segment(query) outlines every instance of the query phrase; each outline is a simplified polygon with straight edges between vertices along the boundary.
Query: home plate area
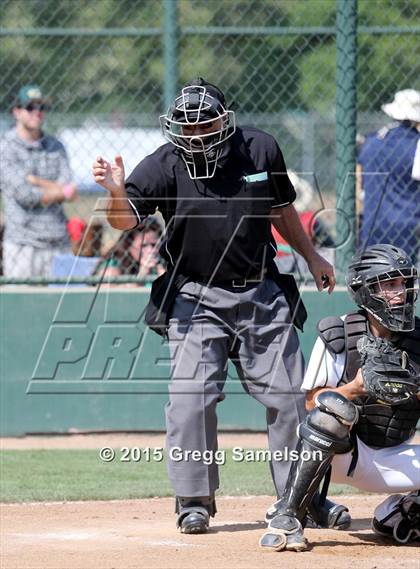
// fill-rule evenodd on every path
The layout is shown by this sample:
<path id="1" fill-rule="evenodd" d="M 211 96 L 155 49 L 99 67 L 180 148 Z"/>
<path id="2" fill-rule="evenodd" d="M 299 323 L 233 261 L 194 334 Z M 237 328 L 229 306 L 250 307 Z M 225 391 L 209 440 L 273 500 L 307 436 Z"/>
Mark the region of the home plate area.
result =
<path id="1" fill-rule="evenodd" d="M 265 551 L 259 548 L 258 541 L 265 529 L 264 516 L 273 499 L 269 496 L 248 497 L 218 497 L 218 512 L 211 524 L 211 531 L 205 535 L 183 535 L 175 527 L 174 500 L 169 498 L 104 502 L 98 501 L 10 504 L 2 504 L 2 569 L 85 569 L 90 566 L 105 569 L 157 568 L 184 569 L 188 567 L 241 569 L 283 564 L 291 569 L 321 566 L 325 568 L 352 567 L 357 563 L 357 569 L 388 568 L 418 569 L 418 550 L 413 546 L 397 546 L 375 535 L 370 528 L 370 518 L 375 507 L 385 496 L 360 495 L 340 496 L 340 501 L 349 507 L 354 520 L 349 531 L 307 530 L 306 534 L 311 544 L 310 550 L 303 553 Z"/>

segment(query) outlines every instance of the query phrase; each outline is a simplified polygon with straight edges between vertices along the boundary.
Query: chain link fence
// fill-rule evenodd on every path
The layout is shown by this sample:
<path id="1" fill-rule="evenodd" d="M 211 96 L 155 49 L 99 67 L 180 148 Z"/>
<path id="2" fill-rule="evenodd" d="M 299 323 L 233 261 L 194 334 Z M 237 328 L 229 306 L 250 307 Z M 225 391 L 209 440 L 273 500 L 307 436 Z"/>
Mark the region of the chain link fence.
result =
<path id="1" fill-rule="evenodd" d="M 104 278 L 147 281 L 163 270 L 158 255 L 148 253 L 151 242 L 162 242 L 160 218 L 152 219 L 149 236 L 123 235 L 110 228 L 96 202 L 106 194 L 94 184 L 90 171 L 93 160 L 98 153 L 109 158 L 121 151 L 128 171 L 164 141 L 158 127 L 158 115 L 164 112 L 180 85 L 198 74 L 222 87 L 236 112 L 239 124 L 251 124 L 274 134 L 282 148 L 288 168 L 298 173 L 298 206 L 302 215 L 318 212 L 317 220 L 329 237 L 316 245 L 331 247 L 327 252 L 334 259 L 333 245 L 341 245 L 343 221 L 335 213 L 336 204 L 345 213 L 352 238 L 343 235 L 349 251 L 373 241 L 389 241 L 406 248 L 415 259 L 419 250 L 420 200 L 418 183 L 411 174 L 418 131 L 408 124 L 394 128 L 393 121 L 380 107 L 392 101 L 396 92 L 406 89 L 420 90 L 418 57 L 420 6 L 416 0 L 359 0 L 357 4 L 357 28 L 340 30 L 358 49 L 350 63 L 357 79 L 354 86 L 357 96 L 340 105 L 337 44 L 337 24 L 338 12 L 357 3 L 343 0 L 98 0 L 0 0 L 0 72 L 3 80 L 0 96 L 0 134 L 10 133 L 15 121 L 12 111 L 20 87 L 36 83 L 52 102 L 46 115 L 45 131 L 57 137 L 65 146 L 79 194 L 61 203 L 7 205 L 17 197 L 7 176 L 8 164 L 1 171 L 3 252 L 9 255 L 8 242 L 18 245 L 10 273 L 3 258 L 3 282 L 60 282 L 71 274 L 79 282 L 95 282 Z M 39 228 L 45 216 L 45 236 L 49 231 L 48 212 L 62 223 L 70 239 L 73 256 L 61 250 L 54 255 L 48 273 L 40 273 L 25 260 L 22 236 L 35 216 Z M 27 176 L 52 176 L 50 170 L 19 156 L 13 171 L 20 171 L 23 186 L 31 191 Z M 12 223 L 16 207 L 24 208 L 27 222 L 21 232 Z M 341 155 L 347 151 L 347 185 L 335 170 Z M 337 134 L 336 124 L 355 126 L 349 142 Z M 389 142 L 399 128 L 405 128 L 397 153 L 391 151 Z M 355 183 L 356 141 L 361 171 Z M 279 254 L 284 256 L 287 248 L 279 243 Z M 348 49 L 340 47 L 344 59 Z"/>

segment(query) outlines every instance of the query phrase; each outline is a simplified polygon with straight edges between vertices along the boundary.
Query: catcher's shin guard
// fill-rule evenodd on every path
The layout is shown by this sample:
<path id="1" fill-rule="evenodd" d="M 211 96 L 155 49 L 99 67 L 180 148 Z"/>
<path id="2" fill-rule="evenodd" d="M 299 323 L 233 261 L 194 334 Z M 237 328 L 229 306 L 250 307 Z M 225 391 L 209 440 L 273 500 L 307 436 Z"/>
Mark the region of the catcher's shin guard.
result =
<path id="1" fill-rule="evenodd" d="M 269 523 L 268 530 L 260 540 L 260 545 L 269 548 L 280 551 L 279 544 L 269 545 L 275 541 L 273 536 L 280 534 L 286 535 L 287 539 L 283 549 L 291 549 L 299 552 L 308 547 L 303 534 L 302 525 L 307 509 L 315 494 L 331 462 L 334 455 L 348 452 L 352 446 L 349 437 L 350 428 L 357 419 L 357 407 L 338 392 L 327 391 L 321 393 L 316 400 L 316 408 L 311 411 L 304 422 L 299 427 L 299 440 L 297 448 L 299 459 L 292 463 L 283 496 L 276 504 L 277 514 Z M 291 537 L 293 534 L 302 537 L 294 548 Z"/>
<path id="2" fill-rule="evenodd" d="M 207 533 L 209 526 L 209 517 L 212 516 L 213 518 L 217 510 L 214 496 L 206 497 L 182 497 L 176 496 L 176 512 L 178 515 L 176 524 L 182 533 L 191 534 L 198 534 Z"/>

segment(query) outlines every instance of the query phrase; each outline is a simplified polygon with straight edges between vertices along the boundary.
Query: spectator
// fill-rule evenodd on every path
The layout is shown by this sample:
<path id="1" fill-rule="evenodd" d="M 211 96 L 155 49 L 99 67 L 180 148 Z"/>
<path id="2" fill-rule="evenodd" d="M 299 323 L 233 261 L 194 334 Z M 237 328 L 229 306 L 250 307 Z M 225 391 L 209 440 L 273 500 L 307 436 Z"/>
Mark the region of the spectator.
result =
<path id="1" fill-rule="evenodd" d="M 152 222 L 142 230 L 135 228 L 131 230 L 123 232 L 116 243 L 98 264 L 94 272 L 95 275 L 103 276 L 105 280 L 110 277 L 117 277 L 123 275 L 128 275 L 137 276 L 142 283 L 150 281 L 164 273 L 165 269 L 162 261 L 158 253 L 159 242 L 161 234 L 161 226 Z"/>
<path id="2" fill-rule="evenodd" d="M 297 196 L 295 203 L 295 207 L 298 213 L 303 229 L 308 236 L 319 253 L 333 265 L 334 259 L 333 250 L 334 242 L 323 222 L 316 215 L 320 205 L 317 201 L 315 191 L 311 183 L 301 177 L 294 171 L 288 169 L 288 175 L 295 189 Z M 272 225 L 272 231 L 277 247 L 277 254 L 276 263 L 280 272 L 289 273 L 294 273 L 297 280 L 314 281 L 304 258 L 292 249 L 287 242 Z"/>
<path id="3" fill-rule="evenodd" d="M 76 200 L 77 194 L 76 186 L 72 183 L 72 176 L 64 147 L 56 138 L 44 134 L 42 127 L 48 106 L 48 101 L 38 86 L 28 85 L 21 88 L 14 103 L 12 111 L 17 126 L 5 134 L 0 143 L 0 188 L 3 194 L 6 224 L 3 247 L 4 276 L 15 278 L 46 277 L 50 276 L 51 262 L 54 255 L 70 251 L 69 240 L 66 228 L 66 219 L 63 208 L 63 202 Z"/>
<path id="4" fill-rule="evenodd" d="M 72 253 L 76 256 L 87 257 L 101 257 L 102 243 L 104 228 L 102 222 L 93 219 L 88 223 L 83 219 L 74 215 L 67 220 L 67 229 L 70 240 Z"/>
<path id="5" fill-rule="evenodd" d="M 412 89 L 406 89 L 396 93 L 393 102 L 383 105 L 382 109 L 386 114 L 397 122 L 367 136 L 359 154 L 358 169 L 361 174 L 361 186 L 363 206 L 359 246 L 362 250 L 373 243 L 388 243 L 404 249 L 415 263 L 418 252 L 418 228 L 420 224 L 420 199 L 419 184 L 414 171 L 414 159 L 419 138 L 420 120 L 420 92 Z"/>
<path id="6" fill-rule="evenodd" d="M 70 240 L 71 245 L 71 249 L 74 255 L 77 256 L 81 255 L 81 250 L 83 243 L 87 226 L 86 222 L 82 218 L 76 217 L 70 217 L 67 222 L 67 230 Z"/>

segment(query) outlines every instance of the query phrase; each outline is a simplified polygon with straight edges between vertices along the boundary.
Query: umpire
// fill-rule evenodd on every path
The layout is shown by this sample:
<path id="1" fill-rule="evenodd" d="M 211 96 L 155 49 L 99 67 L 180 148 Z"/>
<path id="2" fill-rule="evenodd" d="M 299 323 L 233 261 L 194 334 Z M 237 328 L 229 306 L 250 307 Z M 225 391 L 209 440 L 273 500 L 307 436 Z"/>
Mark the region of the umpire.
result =
<path id="1" fill-rule="evenodd" d="M 166 222 L 166 237 L 160 251 L 168 264 L 168 271 L 154 282 L 146 318 L 150 328 L 168 337 L 172 364 L 169 400 L 166 409 L 168 472 L 176 497 L 177 526 L 185 533 L 205 533 L 216 510 L 214 496 L 219 484 L 217 463 L 209 459 L 217 449 L 217 403 L 222 400 L 228 360 L 234 363 L 244 390 L 266 407 L 269 447 L 272 452 L 296 445 L 296 427 L 305 415 L 303 398 L 299 390 L 305 369 L 295 326 L 302 328 L 306 315 L 292 275 L 279 275 L 274 262 L 276 252 L 271 232 L 271 223 L 297 252 L 305 258 L 319 290 L 327 287 L 330 294 L 335 287 L 333 267 L 317 253 L 303 229 L 293 204 L 296 194 L 287 174 L 281 150 L 272 136 L 256 128 L 236 128 L 234 111 L 227 109 L 224 93 L 217 87 L 199 78 L 184 86 L 166 114 L 160 117 L 163 132 L 169 141 L 139 163 L 126 181 L 121 156 L 116 156 L 113 164 L 98 156 L 93 166 L 94 179 L 110 193 L 107 215 L 112 227 L 131 230 L 159 208 Z M 290 466 L 287 462 L 273 461 L 270 465 L 277 494 L 282 495 Z"/>

